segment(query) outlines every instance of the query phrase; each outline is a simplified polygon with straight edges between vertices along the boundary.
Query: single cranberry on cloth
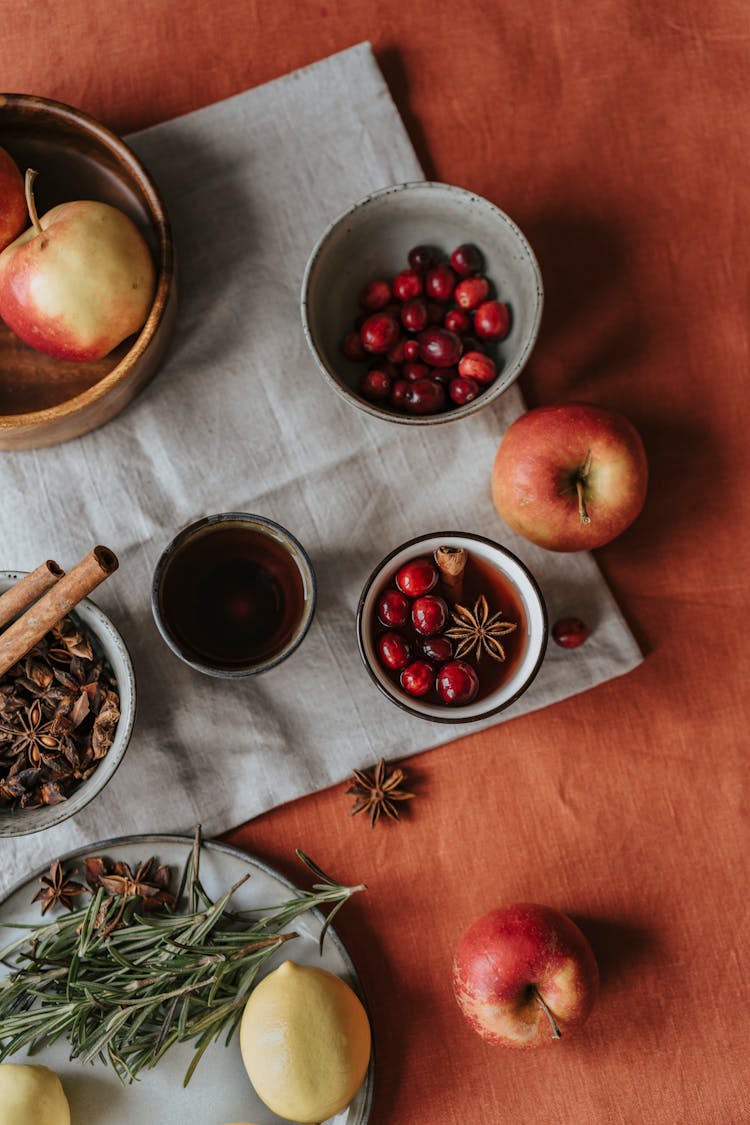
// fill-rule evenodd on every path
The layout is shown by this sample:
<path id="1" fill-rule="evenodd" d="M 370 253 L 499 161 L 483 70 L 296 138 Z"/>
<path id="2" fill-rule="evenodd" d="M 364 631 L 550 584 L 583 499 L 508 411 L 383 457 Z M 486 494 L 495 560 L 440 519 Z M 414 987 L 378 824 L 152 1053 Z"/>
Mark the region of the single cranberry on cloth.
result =
<path id="1" fill-rule="evenodd" d="M 63 446 L 17 454 L 0 462 L 0 565 L 32 569 L 51 552 L 58 558 L 77 557 L 81 526 L 116 550 L 122 567 L 97 599 L 123 634 L 135 664 L 140 709 L 133 747 L 104 794 L 80 815 L 44 835 L 44 854 L 51 857 L 88 841 L 135 830 L 187 831 L 199 820 L 207 834 L 218 833 L 283 802 L 348 778 L 354 766 L 415 753 L 465 733 L 468 728 L 425 721 L 392 705 L 371 681 L 357 651 L 355 615 L 363 584 L 385 553 L 413 536 L 441 529 L 466 531 L 500 541 L 521 557 L 542 587 L 550 618 L 581 616 L 591 633 L 574 652 L 552 643 L 531 689 L 504 716 L 540 708 L 632 669 L 642 658 L 593 559 L 584 553 L 560 557 L 521 540 L 500 520 L 490 499 L 490 473 L 499 438 L 524 407 L 515 387 L 475 415 L 444 426 L 411 427 L 387 424 L 351 406 L 321 380 L 305 343 L 299 312 L 300 283 L 311 248 L 332 220 L 366 194 L 390 184 L 420 180 L 422 172 L 369 47 L 365 43 L 265 86 L 136 134 L 129 141 L 156 181 L 168 208 L 180 262 L 181 310 L 170 358 L 148 390 L 110 425 Z M 164 645 L 150 616 L 149 591 L 156 560 L 176 533 L 208 512 L 255 512 L 280 523 L 303 542 L 317 575 L 319 600 L 315 620 L 299 649 L 283 664 L 248 681 L 214 680 L 185 665 Z M 39 864 L 39 839 L 4 843 L 1 886 Z M 446 258 L 464 242 L 460 233 L 441 251 Z M 357 317 L 359 293 L 353 293 L 349 319 Z"/>

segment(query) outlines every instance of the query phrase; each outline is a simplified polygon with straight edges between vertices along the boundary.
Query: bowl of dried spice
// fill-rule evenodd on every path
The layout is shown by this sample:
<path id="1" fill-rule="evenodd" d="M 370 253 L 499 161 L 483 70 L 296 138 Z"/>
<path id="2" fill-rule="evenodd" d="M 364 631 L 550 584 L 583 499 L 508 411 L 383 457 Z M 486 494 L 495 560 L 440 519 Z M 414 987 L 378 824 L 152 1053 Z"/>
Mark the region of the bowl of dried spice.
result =
<path id="1" fill-rule="evenodd" d="M 0 676 L 0 838 L 35 833 L 55 825 L 79 812 L 105 787 L 122 760 L 132 733 L 135 711 L 135 683 L 132 665 L 125 643 L 109 618 L 86 596 L 70 612 L 50 628 L 31 650 Z M 25 574 L 19 571 L 0 571 L 0 597 L 18 586 Z"/>

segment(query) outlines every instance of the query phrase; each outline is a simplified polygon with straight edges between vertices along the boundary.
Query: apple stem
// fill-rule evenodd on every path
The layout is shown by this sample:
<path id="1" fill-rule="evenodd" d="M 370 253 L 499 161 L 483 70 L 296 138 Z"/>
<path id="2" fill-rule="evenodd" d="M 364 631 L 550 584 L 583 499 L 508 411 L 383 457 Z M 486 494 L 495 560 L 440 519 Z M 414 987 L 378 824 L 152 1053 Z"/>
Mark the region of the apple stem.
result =
<path id="1" fill-rule="evenodd" d="M 33 193 L 33 184 L 38 174 L 36 170 L 28 168 L 25 174 L 25 195 L 28 212 L 36 235 L 41 235 L 43 232 L 38 216 Z"/>
<path id="2" fill-rule="evenodd" d="M 578 507 L 580 520 L 581 524 L 589 524 L 591 520 L 586 508 L 584 494 L 584 487 L 591 468 L 592 456 L 591 450 L 589 450 L 583 466 L 580 470 L 576 478 L 576 488 L 578 499 Z"/>
<path id="3" fill-rule="evenodd" d="M 552 1037 L 555 1039 L 562 1039 L 562 1034 L 556 1021 L 551 1011 L 539 992 L 535 984 L 532 988 L 533 995 L 536 1001 L 542 1009 L 549 1020 L 552 1030 Z"/>

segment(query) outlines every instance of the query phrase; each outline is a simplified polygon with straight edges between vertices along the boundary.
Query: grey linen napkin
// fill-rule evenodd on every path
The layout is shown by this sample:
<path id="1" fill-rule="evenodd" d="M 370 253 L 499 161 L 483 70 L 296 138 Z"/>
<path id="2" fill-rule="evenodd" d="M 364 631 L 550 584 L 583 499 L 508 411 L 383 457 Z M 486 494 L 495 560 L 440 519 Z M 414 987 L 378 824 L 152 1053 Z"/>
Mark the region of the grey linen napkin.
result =
<path id="1" fill-rule="evenodd" d="M 632 669 L 642 656 L 591 556 L 550 554 L 514 537 L 494 513 L 489 493 L 490 468 L 501 434 L 524 407 L 517 389 L 461 424 L 413 429 L 380 422 L 351 407 L 324 385 L 306 348 L 298 313 L 299 283 L 309 251 L 325 226 L 348 205 L 380 186 L 422 178 L 422 172 L 368 44 L 362 44 L 276 81 L 129 138 L 158 183 L 172 220 L 180 260 L 181 308 L 173 349 L 159 376 L 122 415 L 102 429 L 55 449 L 0 454 L 0 567 L 30 569 L 49 556 L 70 567 L 97 541 L 113 547 L 122 567 L 94 596 L 123 634 L 135 664 L 139 711 L 132 742 L 114 780 L 79 816 L 43 834 L 0 843 L 0 890 L 67 849 L 125 832 L 188 831 L 199 821 L 211 835 L 282 803 L 345 779 L 353 767 L 419 752 L 468 732 L 466 727 L 436 725 L 407 715 L 379 694 L 361 664 L 355 640 L 355 608 L 364 580 L 384 553 L 415 534 L 457 528 L 498 538 L 519 554 L 540 581 L 552 620 L 562 614 L 579 613 L 595 628 L 586 646 L 570 653 L 552 644 L 533 688 L 501 718 L 530 712 Z M 230 682 L 204 677 L 182 665 L 162 643 L 149 613 L 150 581 L 158 556 L 175 531 L 203 515 L 228 509 L 265 514 L 293 530 L 311 554 L 320 585 L 317 617 L 301 648 L 283 665 L 259 677 Z"/>

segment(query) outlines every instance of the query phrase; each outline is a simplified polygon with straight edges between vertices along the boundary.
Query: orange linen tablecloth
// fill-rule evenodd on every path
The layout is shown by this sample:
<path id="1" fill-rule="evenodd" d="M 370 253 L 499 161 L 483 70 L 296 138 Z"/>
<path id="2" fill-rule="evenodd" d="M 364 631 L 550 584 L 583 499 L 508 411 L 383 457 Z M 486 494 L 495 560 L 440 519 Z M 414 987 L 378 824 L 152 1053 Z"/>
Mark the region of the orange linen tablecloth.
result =
<path id="1" fill-rule="evenodd" d="M 749 347 L 746 270 L 749 155 L 746 135 L 750 34 L 746 6 L 736 0 L 670 5 L 606 1 L 470 5 L 331 2 L 316 4 L 134 0 L 52 6 L 20 1 L 4 9 L 0 48 L 0 86 L 73 103 L 124 133 L 236 93 L 369 37 L 428 176 L 472 188 L 513 214 L 538 252 L 547 298 L 541 338 L 521 384 L 531 404 L 583 398 L 623 410 L 642 430 L 653 476 L 646 510 L 633 528 L 597 556 L 648 657 L 634 673 L 556 706 L 406 762 L 416 799 L 404 824 L 375 829 L 350 816 L 342 788 L 315 795 L 238 828 L 229 838 L 294 876 L 293 849 L 299 845 L 343 880 L 366 880 L 371 888 L 338 917 L 370 998 L 378 1055 L 373 1125 L 486 1125 L 490 1122 L 626 1123 L 732 1125 L 750 1120 L 747 1064 L 748 1011 L 744 959 L 750 940 L 747 906 L 747 632 L 748 504 L 746 373 Z M 487 1046 L 464 1026 L 450 994 L 449 970 L 454 943 L 471 920 L 492 906 L 518 899 L 542 901 L 573 915 L 592 939 L 604 980 L 599 1006 L 581 1036 L 544 1051 L 518 1054 Z"/>

